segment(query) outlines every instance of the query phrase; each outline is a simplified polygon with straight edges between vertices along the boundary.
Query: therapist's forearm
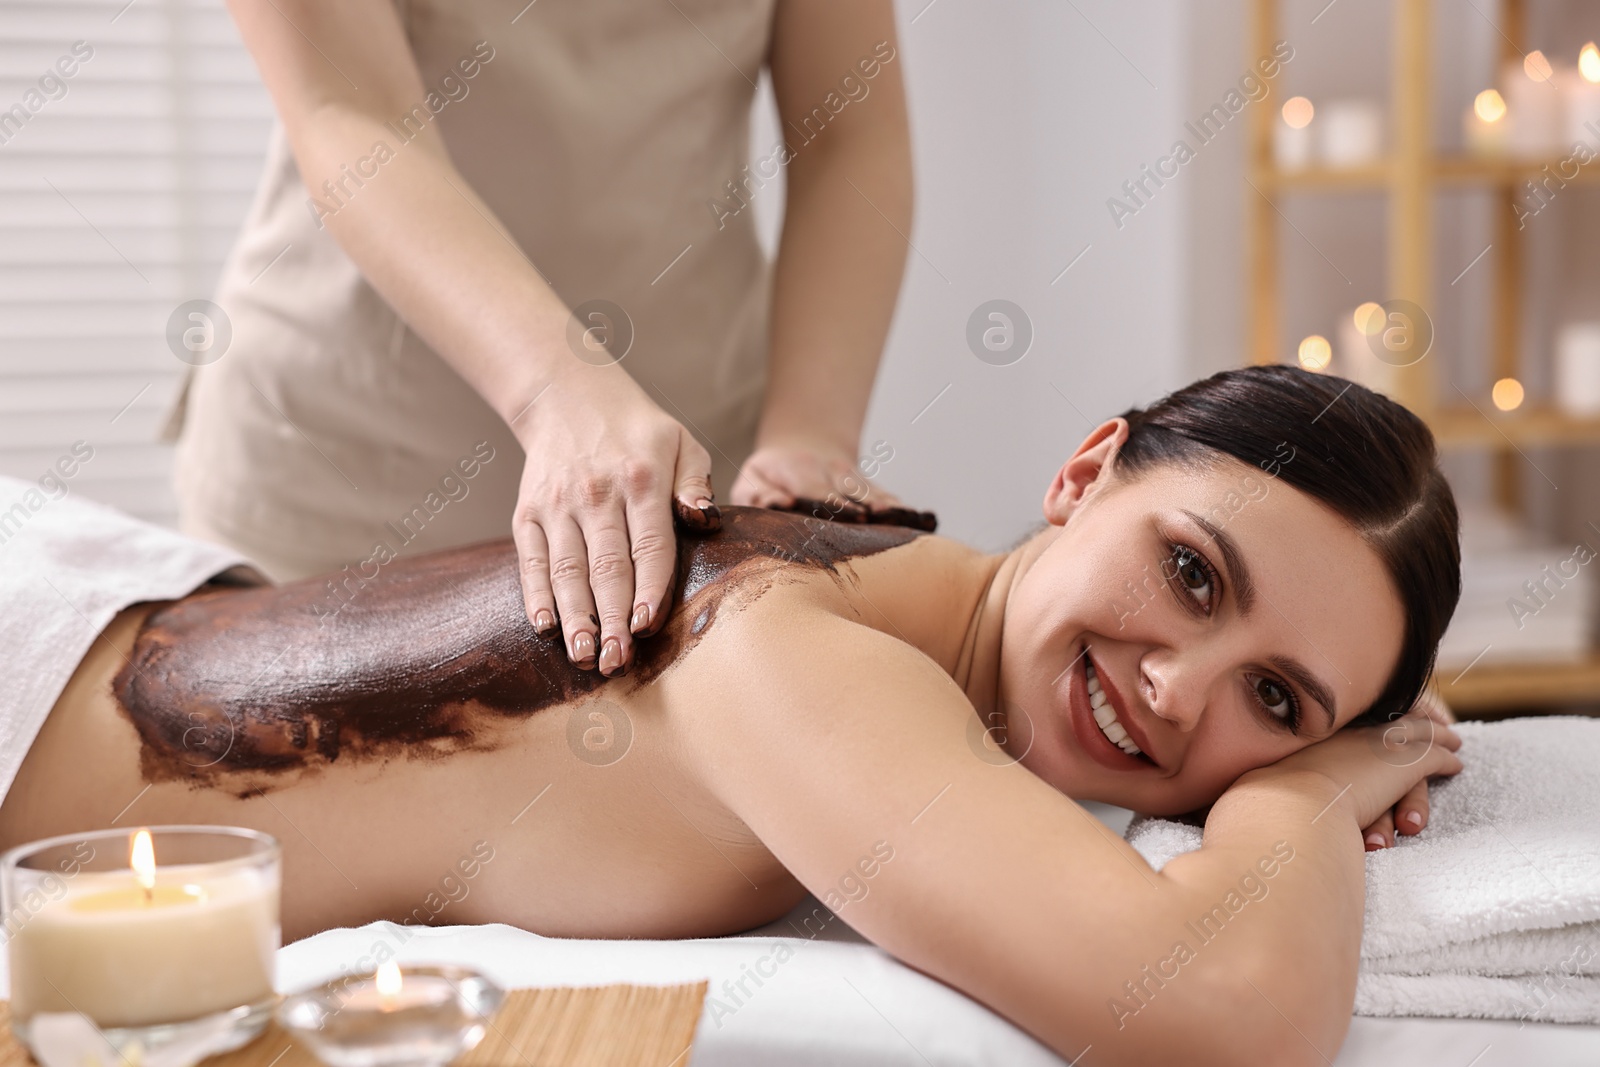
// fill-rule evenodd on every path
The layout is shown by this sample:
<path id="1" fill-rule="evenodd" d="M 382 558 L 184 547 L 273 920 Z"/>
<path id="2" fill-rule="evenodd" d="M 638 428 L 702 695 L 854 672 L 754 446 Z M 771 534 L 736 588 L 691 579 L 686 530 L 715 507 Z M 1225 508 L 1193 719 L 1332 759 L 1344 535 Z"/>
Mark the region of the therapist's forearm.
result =
<path id="1" fill-rule="evenodd" d="M 872 131 L 849 141 L 803 149 L 789 168 L 786 213 L 774 277 L 768 386 L 756 445 L 801 440 L 836 446 L 853 456 L 858 451 L 861 430 L 904 271 L 913 200 L 909 142 L 903 130 Z"/>
<path id="2" fill-rule="evenodd" d="M 576 363 L 564 349 L 568 310 L 450 162 L 438 133 L 431 126 L 410 143 L 403 143 L 374 115 L 334 105 L 315 112 L 290 131 L 290 140 L 310 194 L 317 197 L 323 178 L 340 179 L 342 166 L 369 154 L 376 140 L 396 146 L 393 157 L 323 221 L 375 289 L 402 315 L 406 323 L 510 423 L 545 388 Z"/>

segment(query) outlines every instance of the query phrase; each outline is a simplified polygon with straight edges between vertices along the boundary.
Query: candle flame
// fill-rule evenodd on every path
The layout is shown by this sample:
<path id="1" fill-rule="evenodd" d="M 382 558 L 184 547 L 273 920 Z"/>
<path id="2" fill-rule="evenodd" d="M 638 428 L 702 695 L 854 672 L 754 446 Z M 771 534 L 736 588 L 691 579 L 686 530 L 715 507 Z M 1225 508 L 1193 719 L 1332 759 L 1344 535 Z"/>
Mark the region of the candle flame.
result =
<path id="1" fill-rule="evenodd" d="M 1491 396 L 1494 404 L 1499 410 L 1508 412 L 1520 407 L 1524 399 L 1525 394 L 1523 386 L 1517 379 L 1508 377 L 1497 380 L 1492 387 Z"/>
<path id="2" fill-rule="evenodd" d="M 403 981 L 401 971 L 397 963 L 390 961 L 378 966 L 375 977 L 375 982 L 378 993 L 385 998 L 391 998 L 396 996 L 401 992 Z"/>
<path id="3" fill-rule="evenodd" d="M 1328 366 L 1332 356 L 1331 346 L 1327 339 L 1320 335 L 1311 335 L 1302 340 L 1298 348 L 1298 361 L 1303 368 L 1315 372 L 1320 372 Z"/>
<path id="4" fill-rule="evenodd" d="M 130 850 L 130 865 L 134 872 L 136 879 L 148 896 L 154 887 L 156 875 L 156 864 L 152 837 L 148 829 L 140 829 L 132 836 Z"/>
<path id="5" fill-rule="evenodd" d="M 1378 334 L 1382 330 L 1386 320 L 1386 314 L 1382 306 L 1378 303 L 1369 301 L 1358 306 L 1353 313 L 1353 320 L 1356 327 L 1362 334 L 1369 337 Z"/>
<path id="6" fill-rule="evenodd" d="M 1585 80 L 1591 83 L 1600 83 L 1600 48 L 1592 41 L 1584 46 L 1580 53 L 1579 62 L 1579 67 L 1581 74 Z"/>
<path id="7" fill-rule="evenodd" d="M 1548 82 L 1553 76 L 1553 68 L 1547 57 L 1539 50 L 1534 50 L 1525 57 L 1524 66 L 1525 72 L 1529 78 L 1537 82 Z"/>
<path id="8" fill-rule="evenodd" d="M 1310 100 L 1303 96 L 1296 96 L 1286 101 L 1282 109 L 1282 116 L 1286 124 L 1292 128 L 1298 129 L 1306 127 L 1313 120 L 1315 111 L 1314 106 Z"/>
<path id="9" fill-rule="evenodd" d="M 1474 103 L 1474 110 L 1478 118 L 1488 123 L 1494 123 L 1501 119 L 1507 111 L 1507 107 L 1503 98 L 1497 90 L 1491 88 L 1483 91 L 1476 96 Z"/>

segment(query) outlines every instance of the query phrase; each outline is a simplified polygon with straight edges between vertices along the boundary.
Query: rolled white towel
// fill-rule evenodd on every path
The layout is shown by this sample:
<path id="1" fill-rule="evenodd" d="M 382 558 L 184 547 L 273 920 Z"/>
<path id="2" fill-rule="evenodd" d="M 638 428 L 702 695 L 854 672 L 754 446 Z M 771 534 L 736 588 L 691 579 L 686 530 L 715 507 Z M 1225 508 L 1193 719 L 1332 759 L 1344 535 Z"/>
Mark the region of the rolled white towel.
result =
<path id="1" fill-rule="evenodd" d="M 1374 1015 L 1434 1015 L 1600 1022 L 1600 721 L 1573 716 L 1458 724 L 1465 770 L 1433 786 L 1429 826 L 1419 837 L 1399 837 L 1395 847 L 1367 854 L 1367 892 L 1356 1012 Z M 1139 817 L 1128 827 L 1127 840 L 1158 869 L 1176 855 L 1201 847 L 1201 829 L 1168 820 Z"/>

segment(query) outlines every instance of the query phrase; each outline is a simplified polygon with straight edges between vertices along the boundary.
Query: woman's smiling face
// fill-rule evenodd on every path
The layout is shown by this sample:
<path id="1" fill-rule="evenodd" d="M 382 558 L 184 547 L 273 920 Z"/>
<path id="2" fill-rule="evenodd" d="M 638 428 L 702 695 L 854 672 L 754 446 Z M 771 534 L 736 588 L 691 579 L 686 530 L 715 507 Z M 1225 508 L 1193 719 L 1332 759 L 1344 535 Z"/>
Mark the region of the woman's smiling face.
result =
<path id="1" fill-rule="evenodd" d="M 1262 470 L 1220 454 L 1205 468 L 1166 464 L 1120 479 L 1106 461 L 1128 432 L 1120 418 L 1098 428 L 1059 473 L 1044 501 L 1050 541 L 1017 582 L 1006 606 L 999 689 L 1007 717 L 1006 748 L 1029 769 L 1072 798 L 1100 800 L 1157 815 L 1191 811 L 1215 800 L 1236 778 L 1327 736 L 1375 702 L 1398 663 L 1404 623 L 1403 607 L 1380 558 L 1349 523 L 1307 494 L 1275 478 L 1271 463 L 1296 462 L 1291 442 Z"/>

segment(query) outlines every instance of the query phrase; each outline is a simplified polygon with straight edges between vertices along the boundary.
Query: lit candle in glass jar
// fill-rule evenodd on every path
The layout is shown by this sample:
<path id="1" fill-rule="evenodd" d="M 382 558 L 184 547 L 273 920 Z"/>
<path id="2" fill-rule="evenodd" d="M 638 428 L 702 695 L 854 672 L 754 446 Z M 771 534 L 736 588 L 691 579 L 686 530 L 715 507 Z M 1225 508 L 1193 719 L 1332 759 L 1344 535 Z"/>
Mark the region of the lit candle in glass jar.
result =
<path id="1" fill-rule="evenodd" d="M 219 827 L 159 827 L 135 832 L 111 831 L 57 838 L 14 849 L 1 860 L 9 937 L 12 1024 L 26 1042 L 30 1018 L 44 1012 L 77 1012 L 104 1030 L 132 1035 L 147 1047 L 179 1034 L 184 1024 L 237 1012 L 240 1031 L 263 1026 L 276 999 L 273 984 L 275 956 L 280 942 L 279 913 L 280 853 L 276 840 L 254 831 Z"/>

